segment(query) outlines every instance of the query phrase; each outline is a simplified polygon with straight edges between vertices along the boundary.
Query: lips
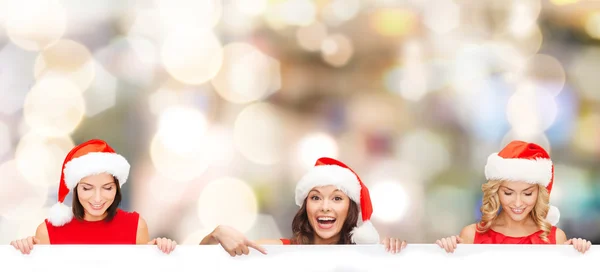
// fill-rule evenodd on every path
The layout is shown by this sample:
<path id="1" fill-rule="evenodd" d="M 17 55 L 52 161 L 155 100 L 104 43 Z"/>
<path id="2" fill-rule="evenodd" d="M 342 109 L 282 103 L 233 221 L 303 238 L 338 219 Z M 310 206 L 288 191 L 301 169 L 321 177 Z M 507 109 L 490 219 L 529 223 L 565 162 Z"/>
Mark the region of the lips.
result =
<path id="1" fill-rule="evenodd" d="M 95 210 L 102 210 L 105 204 L 106 203 L 99 204 L 95 204 L 89 203 L 92 209 Z"/>
<path id="2" fill-rule="evenodd" d="M 322 229 L 328 229 L 332 228 L 335 222 L 336 222 L 336 218 L 332 217 L 317 217 L 317 219 L 318 227 Z"/>
<path id="3" fill-rule="evenodd" d="M 523 208 L 519 209 L 515 208 L 511 208 L 511 211 L 515 214 L 521 214 L 526 210 Z"/>

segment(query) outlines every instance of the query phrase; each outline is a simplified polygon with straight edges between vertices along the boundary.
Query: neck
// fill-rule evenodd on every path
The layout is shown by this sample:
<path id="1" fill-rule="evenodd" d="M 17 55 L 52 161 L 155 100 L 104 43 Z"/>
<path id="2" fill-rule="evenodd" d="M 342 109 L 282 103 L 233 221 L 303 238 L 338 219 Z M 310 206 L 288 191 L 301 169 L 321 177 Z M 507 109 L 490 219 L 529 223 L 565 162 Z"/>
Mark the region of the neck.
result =
<path id="1" fill-rule="evenodd" d="M 325 245 L 329 244 L 329 245 L 338 243 L 340 239 L 340 234 L 338 234 L 330 238 L 326 239 L 321 238 L 321 237 L 316 234 L 315 234 L 313 238 L 314 244 L 319 245 Z"/>
<path id="2" fill-rule="evenodd" d="M 84 215 L 83 219 L 86 221 L 90 221 L 91 222 L 104 220 L 107 216 L 107 212 L 106 212 L 100 216 L 98 216 L 90 215 L 89 213 L 85 212 L 84 211 Z"/>

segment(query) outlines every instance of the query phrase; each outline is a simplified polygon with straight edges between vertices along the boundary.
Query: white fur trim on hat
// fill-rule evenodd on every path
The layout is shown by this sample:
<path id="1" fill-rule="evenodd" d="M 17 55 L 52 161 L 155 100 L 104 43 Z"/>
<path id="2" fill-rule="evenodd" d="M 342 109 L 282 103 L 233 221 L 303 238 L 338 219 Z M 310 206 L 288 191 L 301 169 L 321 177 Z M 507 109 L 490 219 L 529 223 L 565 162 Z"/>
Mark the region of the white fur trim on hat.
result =
<path id="1" fill-rule="evenodd" d="M 57 203 L 56 203 L 50 208 L 48 220 L 53 226 L 62 226 L 68 223 L 72 220 L 73 217 L 72 208 L 60 202 L 59 202 Z"/>
<path id="2" fill-rule="evenodd" d="M 380 244 L 380 236 L 375 228 L 372 224 L 370 220 L 369 220 L 354 228 L 351 232 L 351 240 L 356 244 Z"/>
<path id="3" fill-rule="evenodd" d="M 352 171 L 346 168 L 335 165 L 320 165 L 314 167 L 300 179 L 296 187 L 295 194 L 296 205 L 301 206 L 311 190 L 316 187 L 333 185 L 343 192 L 352 200 L 360 206 L 360 198 L 361 186 L 357 177 Z"/>
<path id="4" fill-rule="evenodd" d="M 66 164 L 64 170 L 64 177 L 66 186 L 70 189 L 74 188 L 80 180 L 88 176 L 94 175 L 102 173 L 107 173 L 111 174 L 118 179 L 120 187 L 127 181 L 129 173 L 130 165 L 124 157 L 118 154 L 112 153 L 96 152 L 92 152 L 77 158 L 73 159 Z"/>
<path id="5" fill-rule="evenodd" d="M 546 221 L 547 221 L 553 226 L 554 226 L 559 222 L 560 216 L 560 212 L 558 208 L 554 206 L 550 205 L 550 208 L 546 217 Z"/>
<path id="6" fill-rule="evenodd" d="M 487 163 L 485 167 L 485 175 L 487 180 L 496 180 L 519 181 L 535 184 L 539 184 L 546 187 L 552 179 L 552 161 L 548 159 L 522 159 L 508 158 L 508 159 L 498 156 L 498 153 L 494 153 L 488 157 Z"/>

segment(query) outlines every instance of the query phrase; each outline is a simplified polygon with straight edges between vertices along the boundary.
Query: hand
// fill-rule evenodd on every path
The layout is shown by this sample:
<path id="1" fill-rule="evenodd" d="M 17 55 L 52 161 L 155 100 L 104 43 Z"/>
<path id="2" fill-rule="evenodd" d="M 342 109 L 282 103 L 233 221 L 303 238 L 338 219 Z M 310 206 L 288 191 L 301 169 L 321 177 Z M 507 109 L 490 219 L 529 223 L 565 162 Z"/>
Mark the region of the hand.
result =
<path id="1" fill-rule="evenodd" d="M 405 248 L 407 244 L 406 241 L 395 238 L 386 238 L 381 242 L 384 244 L 386 252 L 389 252 L 393 254 L 398 253 L 400 253 L 401 250 Z"/>
<path id="2" fill-rule="evenodd" d="M 572 238 L 574 239 L 570 239 L 564 243 L 567 245 L 573 245 L 574 248 L 578 251 L 582 253 L 585 253 L 591 246 L 591 242 L 584 239 L 578 238 Z"/>
<path id="3" fill-rule="evenodd" d="M 224 249 L 233 257 L 238 256 L 243 254 L 248 256 L 249 252 L 249 247 L 253 248 L 264 254 L 267 254 L 267 250 L 262 247 L 254 242 L 249 240 L 240 232 L 230 227 L 226 226 L 218 226 L 213 233 L 213 236 Z"/>
<path id="4" fill-rule="evenodd" d="M 29 237 L 24 239 L 13 241 L 10 244 L 22 253 L 25 254 L 29 254 L 33 248 L 33 245 L 38 244 L 39 244 L 39 240 L 35 237 Z"/>
<path id="5" fill-rule="evenodd" d="M 439 240 L 436 241 L 436 244 L 442 248 L 446 250 L 445 251 L 449 253 L 453 253 L 459 243 L 462 243 L 462 239 L 458 236 L 450 236 L 452 237 L 443 238 Z"/>
<path id="6" fill-rule="evenodd" d="M 152 245 L 157 245 L 160 250 L 164 253 L 169 254 L 174 250 L 177 244 L 175 241 L 165 238 L 156 238 L 154 239 L 147 244 Z"/>

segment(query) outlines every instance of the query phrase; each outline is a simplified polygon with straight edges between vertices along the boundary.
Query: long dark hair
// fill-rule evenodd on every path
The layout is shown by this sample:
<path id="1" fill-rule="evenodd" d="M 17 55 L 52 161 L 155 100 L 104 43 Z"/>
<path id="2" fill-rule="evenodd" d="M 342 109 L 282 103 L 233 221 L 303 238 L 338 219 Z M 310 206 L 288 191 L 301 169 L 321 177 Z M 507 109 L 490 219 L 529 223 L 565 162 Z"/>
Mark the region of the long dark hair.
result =
<path id="1" fill-rule="evenodd" d="M 105 222 L 109 222 L 113 219 L 117 212 L 118 207 L 122 199 L 122 196 L 118 180 L 114 175 L 113 178 L 116 189 L 115 199 L 114 200 L 107 210 L 107 215 L 104 220 Z M 83 207 L 81 203 L 79 202 L 77 189 L 79 185 L 79 183 L 73 190 L 72 209 L 74 217 L 79 220 L 83 220 L 85 212 Z"/>
<path id="2" fill-rule="evenodd" d="M 315 232 L 308 219 L 306 208 L 307 199 L 305 199 L 303 204 L 296 214 L 292 222 L 293 237 L 291 240 L 291 244 L 314 244 L 314 238 Z M 358 206 L 354 201 L 350 201 L 348 212 L 346 219 L 340 231 L 340 238 L 337 244 L 354 244 L 351 239 L 351 232 L 357 225 L 359 213 Z"/>

